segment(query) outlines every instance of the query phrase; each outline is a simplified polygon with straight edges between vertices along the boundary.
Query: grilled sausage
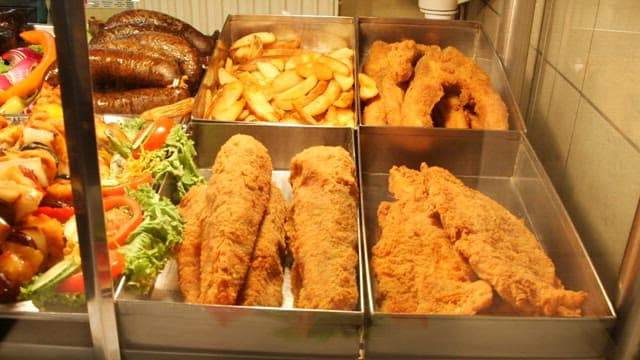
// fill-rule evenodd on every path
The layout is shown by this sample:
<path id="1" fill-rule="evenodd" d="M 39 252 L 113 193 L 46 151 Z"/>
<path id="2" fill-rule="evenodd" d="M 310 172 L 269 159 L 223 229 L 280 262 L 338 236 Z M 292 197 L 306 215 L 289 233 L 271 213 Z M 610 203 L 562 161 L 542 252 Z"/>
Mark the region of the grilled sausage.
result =
<path id="1" fill-rule="evenodd" d="M 106 22 L 104 28 L 109 29 L 124 24 L 135 24 L 137 25 L 150 24 L 162 26 L 168 28 L 172 33 L 176 33 L 186 38 L 199 52 L 203 56 L 208 56 L 212 53 L 214 45 L 213 38 L 202 33 L 189 24 L 175 17 L 157 11 L 138 9 L 133 9 L 121 12 L 110 17 Z"/>
<path id="2" fill-rule="evenodd" d="M 181 78 L 181 72 L 177 64 L 171 60 L 154 57 L 150 55 L 142 53 L 135 53 L 127 50 L 115 49 L 91 48 L 89 52 L 90 71 L 94 85 L 101 87 L 116 88 L 120 89 L 124 88 L 141 87 L 160 87 L 172 85 L 175 80 Z"/>
<path id="3" fill-rule="evenodd" d="M 140 114 L 146 110 L 156 107 L 173 103 L 185 98 L 189 96 L 189 91 L 185 88 L 177 87 L 179 88 L 143 88 L 120 91 L 104 92 L 93 92 L 93 100 L 94 112 L 99 113 L 124 114 Z"/>
<path id="4" fill-rule="evenodd" d="M 187 82 L 191 89 L 195 91 L 198 84 L 203 70 L 197 51 L 184 39 L 175 35 L 165 33 L 148 31 L 150 32 L 141 32 L 92 45 L 92 47 L 96 47 L 114 49 L 121 49 L 139 53 L 145 53 L 166 59 L 174 60 L 179 66 L 183 74 L 187 76 Z"/>

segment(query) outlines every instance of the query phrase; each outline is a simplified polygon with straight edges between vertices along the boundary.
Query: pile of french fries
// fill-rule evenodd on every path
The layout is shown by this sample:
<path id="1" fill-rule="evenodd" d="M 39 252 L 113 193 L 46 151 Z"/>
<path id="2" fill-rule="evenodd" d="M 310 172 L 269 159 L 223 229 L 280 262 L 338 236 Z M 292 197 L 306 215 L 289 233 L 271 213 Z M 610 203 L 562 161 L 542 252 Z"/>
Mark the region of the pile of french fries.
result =
<path id="1" fill-rule="evenodd" d="M 354 92 L 353 49 L 345 47 L 326 53 L 303 50 L 299 39 L 277 39 L 275 34 L 270 32 L 256 32 L 237 39 L 229 48 L 229 55 L 217 71 L 217 86 L 213 89 L 205 89 L 205 107 L 204 118 L 216 120 L 249 122 L 258 121 L 335 126 L 356 126 L 356 119 L 354 109 Z M 374 81 L 365 79 L 366 88 L 360 90 L 368 98 L 375 96 L 377 92 Z M 363 81 L 361 73 L 358 80 Z"/>

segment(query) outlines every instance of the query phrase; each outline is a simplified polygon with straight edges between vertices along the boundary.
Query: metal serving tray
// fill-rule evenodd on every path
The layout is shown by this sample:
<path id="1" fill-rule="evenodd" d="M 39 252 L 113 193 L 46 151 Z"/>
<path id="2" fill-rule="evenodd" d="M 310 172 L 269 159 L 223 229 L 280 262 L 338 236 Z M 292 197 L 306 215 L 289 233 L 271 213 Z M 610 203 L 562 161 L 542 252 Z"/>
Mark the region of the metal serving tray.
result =
<path id="1" fill-rule="evenodd" d="M 364 229 L 368 324 L 365 343 L 366 359 L 385 357 L 518 358 L 598 358 L 603 356 L 610 340 L 609 331 L 615 323 L 615 313 L 576 231 L 533 150 L 522 132 L 509 132 L 383 127 L 360 127 L 359 132 L 363 223 Z M 371 247 L 380 239 L 376 212 L 381 200 L 393 200 L 387 190 L 388 172 L 392 165 L 405 165 L 416 170 L 423 161 L 430 165 L 442 166 L 460 178 L 469 186 L 486 194 L 523 219 L 539 240 L 556 265 L 558 275 L 568 289 L 581 289 L 589 293 L 584 309 L 584 317 L 577 318 L 482 315 L 469 316 L 396 314 L 379 312 L 375 302 L 376 282 L 368 263 Z"/>
<path id="2" fill-rule="evenodd" d="M 324 356 L 355 359 L 360 348 L 364 318 L 364 293 L 362 260 L 358 272 L 359 291 L 360 295 L 358 309 L 354 311 L 330 311 L 292 308 L 291 301 L 286 301 L 286 278 L 284 291 L 285 303 L 282 308 L 184 304 L 177 285 L 177 267 L 172 262 L 159 277 L 150 299 L 139 299 L 121 289 L 115 294 L 121 347 L 125 353 L 156 352 L 169 352 L 186 356 L 205 353 L 224 357 L 253 356 L 264 358 L 292 358 L 314 356 Z M 295 126 L 278 127 L 259 124 L 243 124 L 202 121 L 194 120 L 190 125 L 198 156 L 195 162 L 204 174 L 208 173 L 221 146 L 234 134 L 241 133 L 253 136 L 269 149 L 274 169 L 274 179 L 287 199 L 291 195 L 288 180 L 291 157 L 311 145 L 342 146 L 355 156 L 356 151 L 354 130 L 350 128 L 303 127 Z M 360 240 L 358 254 L 362 254 Z"/>
<path id="3" fill-rule="evenodd" d="M 287 16 L 265 15 L 229 15 L 220 33 L 218 41 L 207 70 L 204 76 L 195 99 L 192 115 L 194 119 L 205 119 L 205 92 L 217 90 L 218 82 L 217 77 L 218 69 L 224 65 L 225 60 L 228 56 L 228 48 L 234 41 L 243 36 L 251 33 L 263 31 L 273 32 L 278 39 L 296 36 L 301 39 L 301 49 L 325 52 L 347 47 L 357 50 L 354 18 L 348 17 L 318 16 Z M 355 64 L 357 55 L 354 55 L 354 69 L 358 69 Z M 262 122 L 263 124 L 282 125 L 278 123 L 272 123 Z M 354 110 L 357 115 L 356 107 L 354 100 Z M 317 126 L 315 125 L 298 125 L 302 126 Z"/>
<path id="4" fill-rule="evenodd" d="M 368 49 L 375 40 L 382 40 L 388 42 L 394 42 L 406 39 L 412 39 L 419 43 L 430 45 L 438 45 L 442 47 L 453 46 L 474 60 L 487 74 L 491 80 L 493 87 L 501 96 L 507 108 L 509 115 L 509 130 L 526 131 L 524 121 L 510 87 L 508 79 L 501 61 L 493 45 L 479 23 L 467 21 L 415 19 L 393 19 L 369 17 L 358 17 L 357 21 L 358 41 L 357 63 L 361 66 L 366 59 Z"/>

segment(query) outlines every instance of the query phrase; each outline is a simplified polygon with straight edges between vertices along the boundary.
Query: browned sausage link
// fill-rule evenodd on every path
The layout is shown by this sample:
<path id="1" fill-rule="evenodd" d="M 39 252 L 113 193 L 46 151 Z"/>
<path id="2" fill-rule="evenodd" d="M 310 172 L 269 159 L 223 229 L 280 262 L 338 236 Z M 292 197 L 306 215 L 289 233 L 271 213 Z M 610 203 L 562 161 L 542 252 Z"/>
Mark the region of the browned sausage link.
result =
<path id="1" fill-rule="evenodd" d="M 118 49 L 90 48 L 89 53 L 90 70 L 94 85 L 99 87 L 118 88 L 160 87 L 172 85 L 175 80 L 181 78 L 181 71 L 176 63 L 168 59 L 157 58 L 147 54 Z"/>
<path id="2" fill-rule="evenodd" d="M 202 33 L 189 24 L 175 17 L 157 11 L 138 9 L 133 9 L 124 11 L 114 15 L 107 20 L 104 28 L 108 28 L 124 24 L 151 24 L 164 26 L 185 37 L 194 45 L 202 56 L 208 56 L 212 54 L 214 43 L 213 38 Z"/>
<path id="3" fill-rule="evenodd" d="M 150 31 L 168 33 L 175 33 L 169 27 L 151 24 L 122 24 L 108 28 L 103 28 L 93 36 L 90 42 L 91 45 L 96 45 L 115 40 L 116 39 L 138 33 Z"/>
<path id="4" fill-rule="evenodd" d="M 93 45 L 103 48 L 125 49 L 134 52 L 140 52 L 155 55 L 167 59 L 171 59 L 177 62 L 182 72 L 188 77 L 187 81 L 192 90 L 196 89 L 203 71 L 198 54 L 187 41 L 180 37 L 168 33 L 154 32 L 153 31 L 136 33 L 123 37 Z"/>
<path id="5" fill-rule="evenodd" d="M 174 103 L 189 96 L 189 91 L 185 88 L 141 88 L 121 91 L 103 92 L 94 92 L 93 96 L 94 112 L 99 113 L 124 114 L 140 114 L 145 111 L 155 107 Z"/>

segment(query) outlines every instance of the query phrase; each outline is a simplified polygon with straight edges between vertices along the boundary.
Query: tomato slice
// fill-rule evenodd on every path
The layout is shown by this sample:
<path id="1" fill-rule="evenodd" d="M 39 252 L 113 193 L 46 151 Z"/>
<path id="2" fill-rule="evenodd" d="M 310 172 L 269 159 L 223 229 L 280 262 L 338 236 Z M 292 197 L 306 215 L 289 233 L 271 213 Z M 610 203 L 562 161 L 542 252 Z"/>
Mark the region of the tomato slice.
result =
<path id="1" fill-rule="evenodd" d="M 82 271 L 78 271 L 66 279 L 58 285 L 57 289 L 59 292 L 76 293 L 84 293 L 85 291 L 84 280 Z M 113 279 L 117 278 L 123 273 L 125 265 L 125 260 L 123 256 L 119 252 L 114 250 L 109 250 L 109 256 L 111 268 L 111 275 Z"/>
<path id="2" fill-rule="evenodd" d="M 141 130 L 137 135 L 133 142 L 134 146 L 134 150 L 132 153 L 133 157 L 137 159 L 140 155 L 140 149 L 147 151 L 151 151 L 159 149 L 163 146 L 174 124 L 174 120 L 168 117 L 163 117 L 157 119 Z"/>
<path id="3" fill-rule="evenodd" d="M 129 210 L 131 217 L 115 229 L 114 229 L 112 238 L 108 238 L 108 243 L 110 248 L 113 249 L 123 245 L 131 232 L 136 229 L 143 219 L 142 209 L 139 203 L 134 199 L 125 195 L 121 196 L 109 196 L 103 199 L 103 204 L 105 212 L 117 207 L 125 207 Z"/>
<path id="4" fill-rule="evenodd" d="M 74 215 L 74 207 L 56 207 L 40 206 L 32 213 L 35 215 L 44 214 L 52 218 L 56 219 L 62 223 L 65 223 L 70 217 Z"/>

